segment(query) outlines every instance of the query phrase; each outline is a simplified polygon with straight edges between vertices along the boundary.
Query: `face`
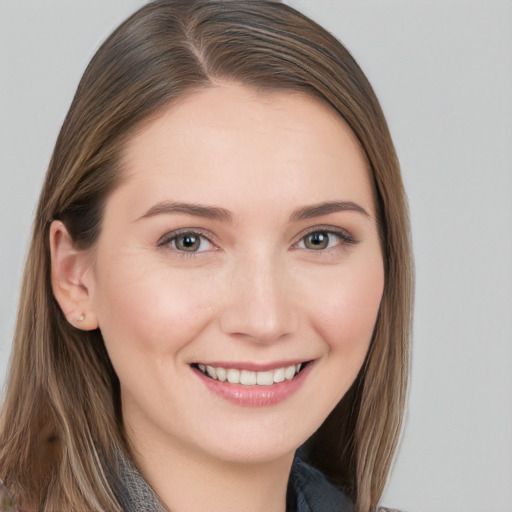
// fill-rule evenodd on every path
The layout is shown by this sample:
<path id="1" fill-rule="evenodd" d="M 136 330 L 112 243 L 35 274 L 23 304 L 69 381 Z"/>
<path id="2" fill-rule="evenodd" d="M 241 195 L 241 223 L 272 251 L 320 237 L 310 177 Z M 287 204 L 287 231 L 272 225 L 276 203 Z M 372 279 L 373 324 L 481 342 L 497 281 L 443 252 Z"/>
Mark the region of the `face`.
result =
<path id="1" fill-rule="evenodd" d="M 295 92 L 260 93 L 240 86 L 224 84 L 197 92 L 175 104 L 132 136 L 124 156 L 125 178 L 107 201 L 101 232 L 85 279 L 91 303 L 121 385 L 123 417 L 131 442 L 154 446 L 173 446 L 225 461 L 261 462 L 290 454 L 317 429 L 352 384 L 367 354 L 382 294 L 384 274 L 372 193 L 366 162 L 353 134 L 340 118 L 319 101 Z"/>

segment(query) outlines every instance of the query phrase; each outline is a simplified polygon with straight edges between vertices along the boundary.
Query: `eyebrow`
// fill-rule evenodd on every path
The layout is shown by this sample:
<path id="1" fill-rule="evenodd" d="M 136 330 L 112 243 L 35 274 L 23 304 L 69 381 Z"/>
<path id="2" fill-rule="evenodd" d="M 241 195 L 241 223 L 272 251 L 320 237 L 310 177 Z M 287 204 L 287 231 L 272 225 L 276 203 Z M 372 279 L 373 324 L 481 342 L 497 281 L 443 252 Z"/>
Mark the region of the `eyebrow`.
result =
<path id="1" fill-rule="evenodd" d="M 351 211 L 359 213 L 369 218 L 372 218 L 365 209 L 356 203 L 349 201 L 333 201 L 331 202 L 325 202 L 300 208 L 294 211 L 291 216 L 291 221 L 300 221 L 342 211 Z"/>
<path id="2" fill-rule="evenodd" d="M 138 220 L 161 214 L 174 214 L 172 213 L 185 214 L 215 220 L 232 222 L 233 216 L 231 212 L 223 208 L 213 206 L 209 206 L 193 203 L 188 203 L 168 201 L 163 201 L 153 206 L 141 217 Z"/>
<path id="3" fill-rule="evenodd" d="M 143 215 L 138 220 L 162 214 L 183 214 L 221 221 L 228 222 L 233 222 L 233 214 L 228 210 L 220 207 L 203 205 L 195 203 L 188 203 L 169 201 L 163 201 L 153 206 Z M 301 207 L 294 211 L 290 217 L 291 222 L 295 222 L 343 211 L 351 211 L 359 213 L 369 218 L 371 218 L 368 212 L 362 206 L 350 201 L 332 201 Z"/>

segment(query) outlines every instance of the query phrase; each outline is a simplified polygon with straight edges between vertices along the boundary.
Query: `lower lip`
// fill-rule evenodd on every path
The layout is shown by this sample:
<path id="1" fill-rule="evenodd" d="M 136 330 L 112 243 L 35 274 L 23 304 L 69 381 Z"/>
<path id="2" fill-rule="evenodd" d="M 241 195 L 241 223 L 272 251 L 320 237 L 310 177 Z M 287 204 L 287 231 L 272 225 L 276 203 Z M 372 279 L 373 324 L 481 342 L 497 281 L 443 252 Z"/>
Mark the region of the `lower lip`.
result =
<path id="1" fill-rule="evenodd" d="M 245 406 L 258 407 L 274 405 L 287 399 L 299 389 L 307 377 L 313 364 L 309 363 L 306 367 L 295 376 L 292 380 L 288 380 L 268 386 L 258 386 L 260 385 L 247 386 L 240 384 L 232 384 L 226 381 L 222 382 L 211 378 L 194 368 L 195 372 L 211 392 L 235 404 Z"/>

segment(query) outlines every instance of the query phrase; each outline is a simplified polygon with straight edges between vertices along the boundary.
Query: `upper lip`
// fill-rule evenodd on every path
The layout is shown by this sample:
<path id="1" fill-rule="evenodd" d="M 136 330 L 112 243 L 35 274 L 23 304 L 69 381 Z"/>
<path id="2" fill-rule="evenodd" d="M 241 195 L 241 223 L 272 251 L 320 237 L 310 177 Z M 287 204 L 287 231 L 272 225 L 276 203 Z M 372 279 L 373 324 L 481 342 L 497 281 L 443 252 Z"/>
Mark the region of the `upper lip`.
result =
<path id="1" fill-rule="evenodd" d="M 311 361 L 311 359 L 292 359 L 286 360 L 266 363 L 235 361 L 196 361 L 192 364 L 203 364 L 206 366 L 238 369 L 258 372 L 261 371 L 267 371 L 281 368 L 285 368 L 297 364 L 302 363 L 304 364 Z"/>

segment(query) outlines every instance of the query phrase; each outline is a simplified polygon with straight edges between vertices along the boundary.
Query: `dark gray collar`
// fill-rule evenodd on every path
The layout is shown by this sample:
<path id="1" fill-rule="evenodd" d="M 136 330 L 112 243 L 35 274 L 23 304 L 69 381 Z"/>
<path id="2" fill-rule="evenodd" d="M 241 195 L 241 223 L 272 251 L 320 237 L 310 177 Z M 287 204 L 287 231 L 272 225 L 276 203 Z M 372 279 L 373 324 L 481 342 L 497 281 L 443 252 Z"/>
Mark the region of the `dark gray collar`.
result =
<path id="1" fill-rule="evenodd" d="M 344 493 L 328 481 L 322 473 L 299 458 L 295 457 L 290 476 L 288 491 L 288 501 L 287 508 L 295 512 L 354 512 L 354 507 L 352 503 Z"/>

